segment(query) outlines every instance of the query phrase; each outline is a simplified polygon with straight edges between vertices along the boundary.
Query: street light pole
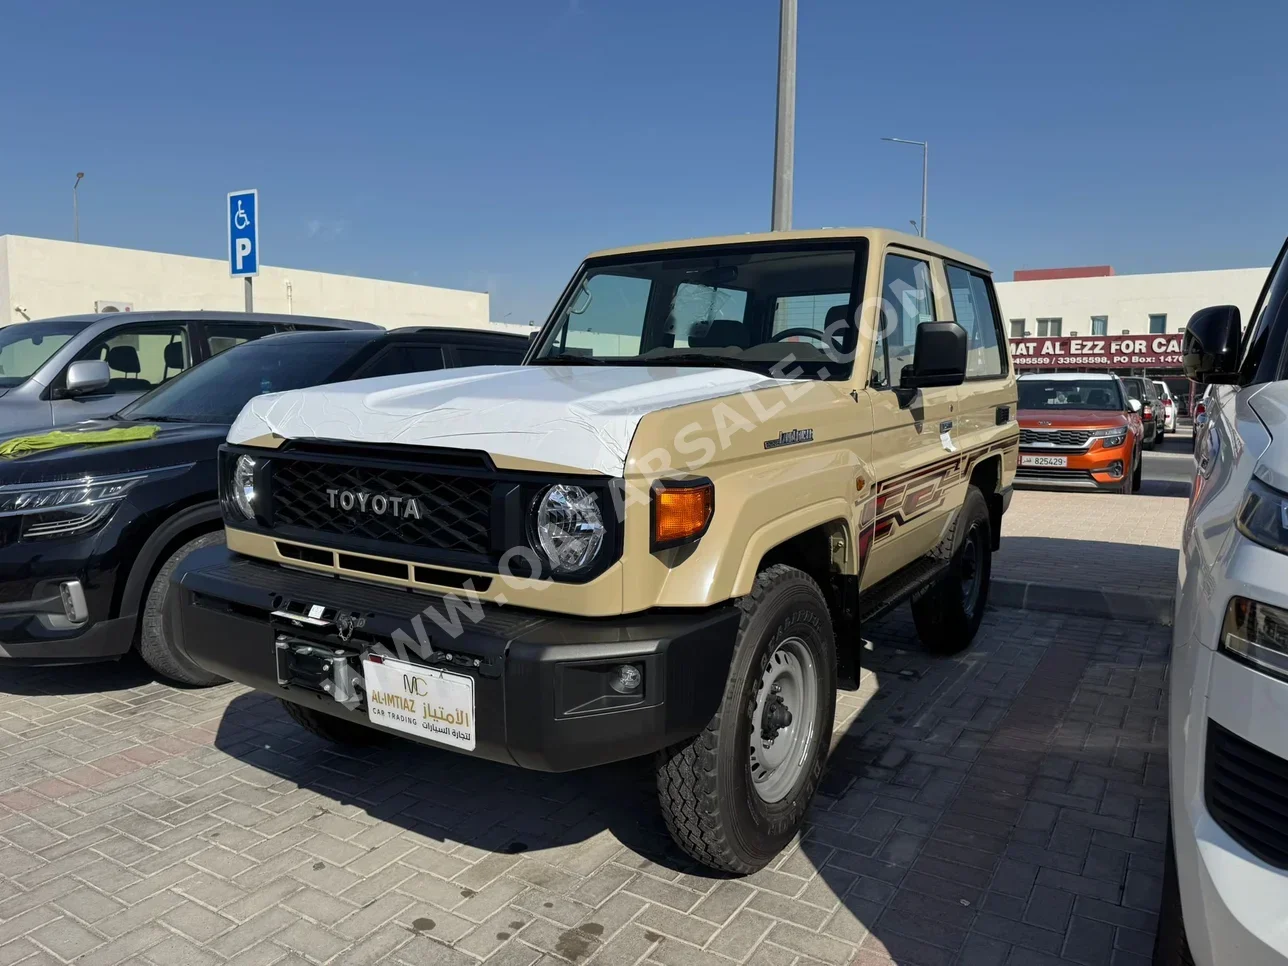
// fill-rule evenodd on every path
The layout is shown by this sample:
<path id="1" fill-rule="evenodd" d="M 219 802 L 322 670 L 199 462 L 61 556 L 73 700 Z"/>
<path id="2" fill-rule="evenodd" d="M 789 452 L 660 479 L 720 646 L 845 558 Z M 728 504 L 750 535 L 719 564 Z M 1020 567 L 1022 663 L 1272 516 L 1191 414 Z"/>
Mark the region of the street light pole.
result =
<path id="1" fill-rule="evenodd" d="M 921 208 L 920 235 L 926 237 L 927 202 L 928 184 L 928 142 L 893 137 L 882 137 L 883 141 L 912 145 L 921 147 L 923 152 L 923 170 Z"/>
<path id="2" fill-rule="evenodd" d="M 796 87 L 797 0 L 781 0 L 779 57 L 777 87 L 777 105 L 771 228 L 776 231 L 789 230 L 792 224 L 792 210 L 794 167 L 794 131 Z"/>
<path id="3" fill-rule="evenodd" d="M 84 176 L 84 172 L 77 172 L 75 182 L 73 188 L 74 231 L 74 240 L 79 243 L 79 225 L 78 202 L 78 186 Z"/>

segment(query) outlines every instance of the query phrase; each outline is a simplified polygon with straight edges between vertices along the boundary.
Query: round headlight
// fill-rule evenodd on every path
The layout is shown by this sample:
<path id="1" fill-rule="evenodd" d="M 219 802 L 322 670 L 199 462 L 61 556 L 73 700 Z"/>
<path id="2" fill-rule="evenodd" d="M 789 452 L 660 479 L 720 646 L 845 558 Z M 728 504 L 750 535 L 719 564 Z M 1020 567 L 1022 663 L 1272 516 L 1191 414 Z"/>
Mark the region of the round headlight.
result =
<path id="1" fill-rule="evenodd" d="M 247 455 L 239 455 L 234 468 L 230 485 L 232 499 L 238 510 L 248 519 L 253 519 L 255 515 L 254 503 L 255 497 L 254 473 L 256 465 L 255 460 Z"/>
<path id="2" fill-rule="evenodd" d="M 540 549 L 554 572 L 564 574 L 576 572 L 584 569 L 592 563 L 603 545 L 605 529 L 602 513 L 596 496 L 580 486 L 559 484 L 548 487 L 534 502 L 534 533 Z"/>

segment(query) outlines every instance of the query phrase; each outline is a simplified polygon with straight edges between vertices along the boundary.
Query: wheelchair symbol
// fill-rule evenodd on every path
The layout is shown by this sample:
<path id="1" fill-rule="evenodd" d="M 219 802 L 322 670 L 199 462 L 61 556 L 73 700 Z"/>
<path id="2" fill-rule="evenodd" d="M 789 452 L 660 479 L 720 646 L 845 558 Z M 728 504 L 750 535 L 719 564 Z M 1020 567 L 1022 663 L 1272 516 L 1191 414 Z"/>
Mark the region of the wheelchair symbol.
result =
<path id="1" fill-rule="evenodd" d="M 237 202 L 237 208 L 233 220 L 234 226 L 239 230 L 243 230 L 247 228 L 249 224 L 249 219 L 243 208 L 243 201 L 239 199 Z"/>

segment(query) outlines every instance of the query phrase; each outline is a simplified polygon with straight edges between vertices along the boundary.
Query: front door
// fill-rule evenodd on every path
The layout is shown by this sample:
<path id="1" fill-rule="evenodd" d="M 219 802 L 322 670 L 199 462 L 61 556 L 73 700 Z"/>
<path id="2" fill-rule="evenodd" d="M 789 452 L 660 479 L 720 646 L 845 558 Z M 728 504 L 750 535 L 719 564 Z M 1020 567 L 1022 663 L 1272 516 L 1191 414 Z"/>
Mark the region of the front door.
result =
<path id="1" fill-rule="evenodd" d="M 904 366 L 911 365 L 918 325 L 952 316 L 942 282 L 942 268 L 928 255 L 891 247 L 882 258 L 881 301 L 867 390 L 872 408 L 873 430 L 871 461 L 876 480 L 869 550 L 860 587 L 868 587 L 931 550 L 940 540 L 951 510 L 961 499 L 954 494 L 959 463 L 954 420 L 961 391 L 959 387 L 928 388 L 911 392 L 898 389 Z"/>
<path id="2" fill-rule="evenodd" d="M 58 398 L 65 379 L 65 370 L 52 386 L 54 422 L 58 425 L 111 415 L 130 402 L 188 368 L 193 362 L 188 324 L 180 323 L 123 324 L 100 335 L 77 354 L 75 360 L 104 360 L 109 364 L 110 380 L 108 387 L 100 393 L 72 398 Z"/>

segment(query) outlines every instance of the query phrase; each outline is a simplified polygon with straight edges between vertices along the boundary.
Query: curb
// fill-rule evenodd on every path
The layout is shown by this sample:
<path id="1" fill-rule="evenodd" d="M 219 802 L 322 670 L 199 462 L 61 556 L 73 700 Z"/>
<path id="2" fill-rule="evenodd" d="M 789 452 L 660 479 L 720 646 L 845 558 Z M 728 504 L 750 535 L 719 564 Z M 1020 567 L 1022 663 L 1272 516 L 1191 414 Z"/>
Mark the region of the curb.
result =
<path id="1" fill-rule="evenodd" d="M 1175 599 L 1171 595 L 1153 594 L 1134 594 L 1090 588 L 1075 588 L 993 578 L 990 583 L 989 600 L 990 605 L 1033 611 L 1054 612 L 1094 618 L 1158 624 L 1171 626 Z"/>

